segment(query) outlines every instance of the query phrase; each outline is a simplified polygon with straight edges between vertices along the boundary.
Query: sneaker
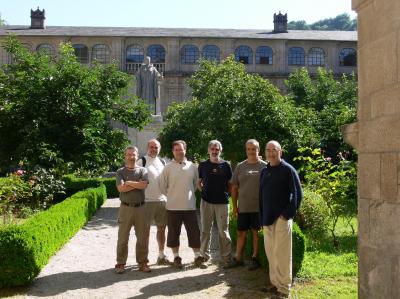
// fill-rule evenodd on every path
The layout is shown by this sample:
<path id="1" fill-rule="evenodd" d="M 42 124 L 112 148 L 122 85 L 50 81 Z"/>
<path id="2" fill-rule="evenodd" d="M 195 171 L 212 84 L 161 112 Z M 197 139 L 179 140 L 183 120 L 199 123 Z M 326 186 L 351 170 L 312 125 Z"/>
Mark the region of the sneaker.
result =
<path id="1" fill-rule="evenodd" d="M 252 257 L 250 264 L 248 267 L 248 270 L 251 271 L 255 270 L 259 268 L 260 268 L 260 264 L 257 258 L 256 257 Z"/>
<path id="2" fill-rule="evenodd" d="M 224 265 L 224 269 L 236 268 L 237 267 L 244 266 L 244 263 L 241 259 L 240 261 L 235 258 L 234 258 L 226 265 Z"/>
<path id="3" fill-rule="evenodd" d="M 203 269 L 207 268 L 207 265 L 203 264 L 206 262 L 206 258 L 205 258 L 201 256 L 197 256 L 199 257 L 195 258 L 194 263 L 196 267 Z"/>
<path id="4" fill-rule="evenodd" d="M 116 264 L 114 270 L 116 274 L 121 274 L 125 272 L 125 264 Z"/>
<path id="5" fill-rule="evenodd" d="M 151 271 L 151 270 L 149 266 L 148 267 L 147 263 L 140 263 L 139 266 L 139 271 L 146 273 L 152 272 Z"/>
<path id="6" fill-rule="evenodd" d="M 182 261 L 181 257 L 178 256 L 174 258 L 173 266 L 178 269 L 182 269 L 183 268 Z"/>
<path id="7" fill-rule="evenodd" d="M 170 262 L 166 256 L 162 257 L 163 258 L 159 257 L 158 257 L 157 261 L 157 265 L 170 265 L 172 264 L 171 260 Z"/>

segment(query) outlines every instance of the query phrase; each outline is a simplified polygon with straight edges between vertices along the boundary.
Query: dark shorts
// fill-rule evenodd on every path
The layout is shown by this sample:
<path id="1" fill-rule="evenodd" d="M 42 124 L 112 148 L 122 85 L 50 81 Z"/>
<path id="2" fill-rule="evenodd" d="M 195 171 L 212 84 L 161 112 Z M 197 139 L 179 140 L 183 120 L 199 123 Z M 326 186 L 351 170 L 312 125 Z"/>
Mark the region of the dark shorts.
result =
<path id="1" fill-rule="evenodd" d="M 180 237 L 182 224 L 184 224 L 187 234 L 189 248 L 200 248 L 200 232 L 198 223 L 196 210 L 172 211 L 168 209 L 167 214 L 168 229 L 167 240 L 167 247 L 172 248 L 180 246 Z"/>
<path id="2" fill-rule="evenodd" d="M 254 212 L 256 213 L 238 213 L 237 224 L 237 230 L 246 231 L 250 229 L 260 230 L 260 217 L 258 212 Z"/>

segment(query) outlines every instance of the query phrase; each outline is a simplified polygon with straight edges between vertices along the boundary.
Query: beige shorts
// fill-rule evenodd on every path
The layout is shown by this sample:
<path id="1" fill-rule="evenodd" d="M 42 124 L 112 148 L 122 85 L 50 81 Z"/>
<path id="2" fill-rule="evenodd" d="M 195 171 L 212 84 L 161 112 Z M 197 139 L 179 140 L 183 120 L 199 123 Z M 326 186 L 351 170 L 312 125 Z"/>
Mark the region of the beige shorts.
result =
<path id="1" fill-rule="evenodd" d="M 146 217 L 148 224 L 149 225 L 166 226 L 167 224 L 167 211 L 165 207 L 166 203 L 165 201 L 161 201 L 157 202 L 145 202 Z"/>

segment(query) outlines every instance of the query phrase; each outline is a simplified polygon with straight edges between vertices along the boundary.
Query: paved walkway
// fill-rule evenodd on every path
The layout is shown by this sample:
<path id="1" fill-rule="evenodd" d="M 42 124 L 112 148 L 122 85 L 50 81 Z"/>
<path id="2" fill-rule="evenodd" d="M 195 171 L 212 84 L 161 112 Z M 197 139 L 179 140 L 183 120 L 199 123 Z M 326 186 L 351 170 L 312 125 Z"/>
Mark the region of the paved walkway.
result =
<path id="1" fill-rule="evenodd" d="M 157 243 L 155 237 L 155 226 L 151 229 L 149 257 L 152 273 L 146 273 L 138 272 L 134 252 L 135 237 L 133 228 L 129 244 L 130 251 L 127 263 L 128 271 L 121 275 L 115 274 L 113 270 L 115 262 L 115 248 L 117 241 L 117 225 L 116 220 L 119 203 L 119 199 L 108 199 L 103 206 L 86 226 L 82 229 L 52 258 L 29 289 L 19 294 L 18 298 L 165 298 L 169 297 L 178 298 L 268 298 L 262 293 L 258 291 L 266 280 L 267 275 L 264 270 L 250 271 L 242 267 L 228 270 L 224 270 L 218 266 L 218 253 L 215 235 L 212 241 L 213 257 L 207 269 L 198 269 L 193 266 L 193 251 L 187 247 L 186 231 L 182 231 L 180 252 L 185 266 L 184 270 L 177 270 L 167 266 L 155 266 L 158 253 Z M 165 253 L 171 258 L 171 252 L 168 248 Z"/>

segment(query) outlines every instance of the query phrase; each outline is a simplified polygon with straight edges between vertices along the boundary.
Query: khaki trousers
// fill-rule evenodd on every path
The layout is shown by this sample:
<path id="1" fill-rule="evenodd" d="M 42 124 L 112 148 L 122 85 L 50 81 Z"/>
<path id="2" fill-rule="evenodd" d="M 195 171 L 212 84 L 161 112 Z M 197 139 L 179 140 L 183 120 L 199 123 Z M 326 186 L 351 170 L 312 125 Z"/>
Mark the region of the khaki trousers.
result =
<path id="1" fill-rule="evenodd" d="M 201 246 L 200 251 L 202 255 L 206 257 L 210 257 L 210 244 L 211 230 L 213 222 L 215 217 L 217 225 L 219 238 L 219 245 L 221 257 L 224 260 L 229 260 L 231 256 L 231 240 L 228 227 L 229 226 L 228 209 L 229 209 L 228 204 L 212 204 L 205 201 L 201 200 L 200 210 L 202 231 L 201 238 Z"/>
<path id="2" fill-rule="evenodd" d="M 289 295 L 292 279 L 292 219 L 286 220 L 279 218 L 270 226 L 263 226 L 264 240 L 264 245 L 269 264 L 269 274 L 271 283 L 277 287 L 278 291 Z"/>
<path id="3" fill-rule="evenodd" d="M 149 238 L 146 219 L 145 215 L 145 205 L 138 207 L 132 207 L 121 204 L 119 209 L 118 218 L 119 228 L 118 232 L 117 253 L 117 264 L 126 264 L 128 253 L 128 244 L 131 227 L 134 226 L 137 241 L 136 242 L 136 261 L 139 263 L 148 263 L 148 240 Z"/>

